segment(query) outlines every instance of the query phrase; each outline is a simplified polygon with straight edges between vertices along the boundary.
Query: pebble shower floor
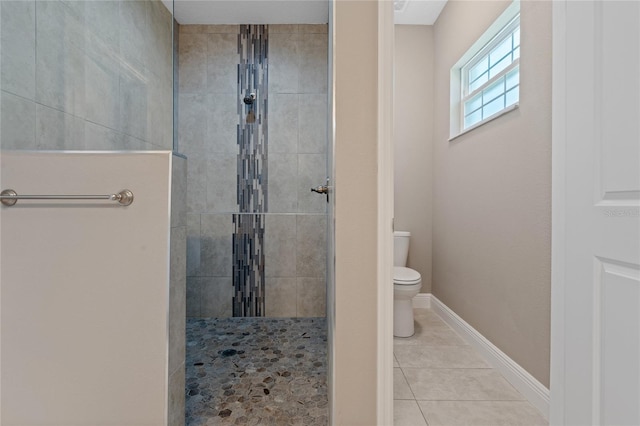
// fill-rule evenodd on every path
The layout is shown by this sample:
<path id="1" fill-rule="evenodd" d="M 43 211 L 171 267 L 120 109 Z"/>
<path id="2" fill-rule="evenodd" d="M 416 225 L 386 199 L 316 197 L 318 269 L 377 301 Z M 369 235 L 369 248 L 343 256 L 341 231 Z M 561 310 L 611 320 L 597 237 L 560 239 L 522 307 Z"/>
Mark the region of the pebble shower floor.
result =
<path id="1" fill-rule="evenodd" d="M 325 426 L 328 422 L 328 408 L 326 378 L 326 320 L 322 318 L 288 318 L 237 317 L 225 318 L 188 319 L 186 338 L 186 426 L 217 425 L 312 425 Z"/>

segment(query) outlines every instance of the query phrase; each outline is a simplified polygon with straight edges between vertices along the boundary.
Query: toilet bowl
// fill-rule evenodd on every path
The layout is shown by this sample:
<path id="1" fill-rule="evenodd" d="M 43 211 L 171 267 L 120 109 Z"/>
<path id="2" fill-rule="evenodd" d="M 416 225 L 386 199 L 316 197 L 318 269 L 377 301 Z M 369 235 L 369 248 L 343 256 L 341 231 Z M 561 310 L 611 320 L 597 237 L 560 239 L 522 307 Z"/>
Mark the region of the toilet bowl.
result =
<path id="1" fill-rule="evenodd" d="M 410 268 L 395 266 L 394 271 L 394 336 L 399 337 L 411 337 L 414 333 L 414 321 L 412 300 L 419 292 L 422 286 L 420 273 Z"/>
<path id="2" fill-rule="evenodd" d="M 412 300 L 420 291 L 422 284 L 420 275 L 417 271 L 406 267 L 409 245 L 410 233 L 405 231 L 396 231 L 394 234 L 394 272 L 393 276 L 394 296 L 394 336 L 399 337 L 411 337 L 414 333 L 414 324 Z"/>

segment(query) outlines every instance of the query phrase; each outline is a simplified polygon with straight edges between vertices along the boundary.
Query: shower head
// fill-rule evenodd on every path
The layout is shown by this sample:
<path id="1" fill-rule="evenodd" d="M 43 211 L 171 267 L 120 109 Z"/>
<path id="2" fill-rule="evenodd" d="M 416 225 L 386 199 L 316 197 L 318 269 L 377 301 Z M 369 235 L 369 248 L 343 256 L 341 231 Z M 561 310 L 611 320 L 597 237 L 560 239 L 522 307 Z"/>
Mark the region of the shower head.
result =
<path id="1" fill-rule="evenodd" d="M 256 97 L 255 93 L 250 93 L 248 96 L 244 97 L 243 102 L 247 105 L 252 105 L 254 102 L 256 98 Z"/>

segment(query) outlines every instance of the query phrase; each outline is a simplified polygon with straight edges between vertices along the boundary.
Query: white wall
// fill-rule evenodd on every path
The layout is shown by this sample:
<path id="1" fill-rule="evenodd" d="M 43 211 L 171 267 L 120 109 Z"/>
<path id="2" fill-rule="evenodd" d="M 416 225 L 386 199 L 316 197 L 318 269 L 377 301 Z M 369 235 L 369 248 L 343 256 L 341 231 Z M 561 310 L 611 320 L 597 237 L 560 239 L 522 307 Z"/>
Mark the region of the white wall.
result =
<path id="1" fill-rule="evenodd" d="M 169 260 L 171 152 L 120 154 L 98 153 L 42 153 L 2 152 L 2 188 L 12 188 L 20 194 L 109 194 L 127 188 L 134 192 L 134 204 L 125 207 L 106 202 L 19 202 L 13 207 L 0 207 L 0 262 L 2 363 L 0 367 L 1 407 L 0 423 L 8 425 L 72 425 L 107 424 L 120 425 L 165 425 L 167 413 Z"/>
<path id="2" fill-rule="evenodd" d="M 422 293 L 431 293 L 432 259 L 432 208 L 433 136 L 434 114 L 433 108 L 434 84 L 434 62 L 433 27 L 424 25 L 395 25 L 394 123 L 394 206 L 395 230 L 411 231 L 408 266 L 420 272 L 422 279 Z"/>

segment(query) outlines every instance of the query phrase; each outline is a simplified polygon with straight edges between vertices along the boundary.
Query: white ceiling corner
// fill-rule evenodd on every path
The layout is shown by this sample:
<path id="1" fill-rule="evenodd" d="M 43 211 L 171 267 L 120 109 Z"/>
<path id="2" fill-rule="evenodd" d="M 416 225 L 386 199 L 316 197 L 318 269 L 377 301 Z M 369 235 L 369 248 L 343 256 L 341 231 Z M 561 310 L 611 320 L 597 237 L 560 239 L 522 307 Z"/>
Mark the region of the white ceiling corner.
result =
<path id="1" fill-rule="evenodd" d="M 181 24 L 324 24 L 328 23 L 329 13 L 329 0 L 174 0 L 174 18 Z M 162 0 L 166 3 L 170 6 L 171 0 Z"/>
<path id="2" fill-rule="evenodd" d="M 406 0 L 406 4 L 401 5 L 401 9 L 394 12 L 394 20 L 396 24 L 415 25 L 433 25 L 436 21 L 445 5 L 447 0 Z M 401 2 L 403 0 L 395 0 Z"/>
<path id="3" fill-rule="evenodd" d="M 174 17 L 181 24 L 323 24 L 328 22 L 328 0 L 174 0 L 162 0 L 170 11 L 175 8 Z M 393 0 L 396 7 L 394 14 L 395 24 L 420 25 L 433 25 L 446 4 L 446 0 Z"/>

